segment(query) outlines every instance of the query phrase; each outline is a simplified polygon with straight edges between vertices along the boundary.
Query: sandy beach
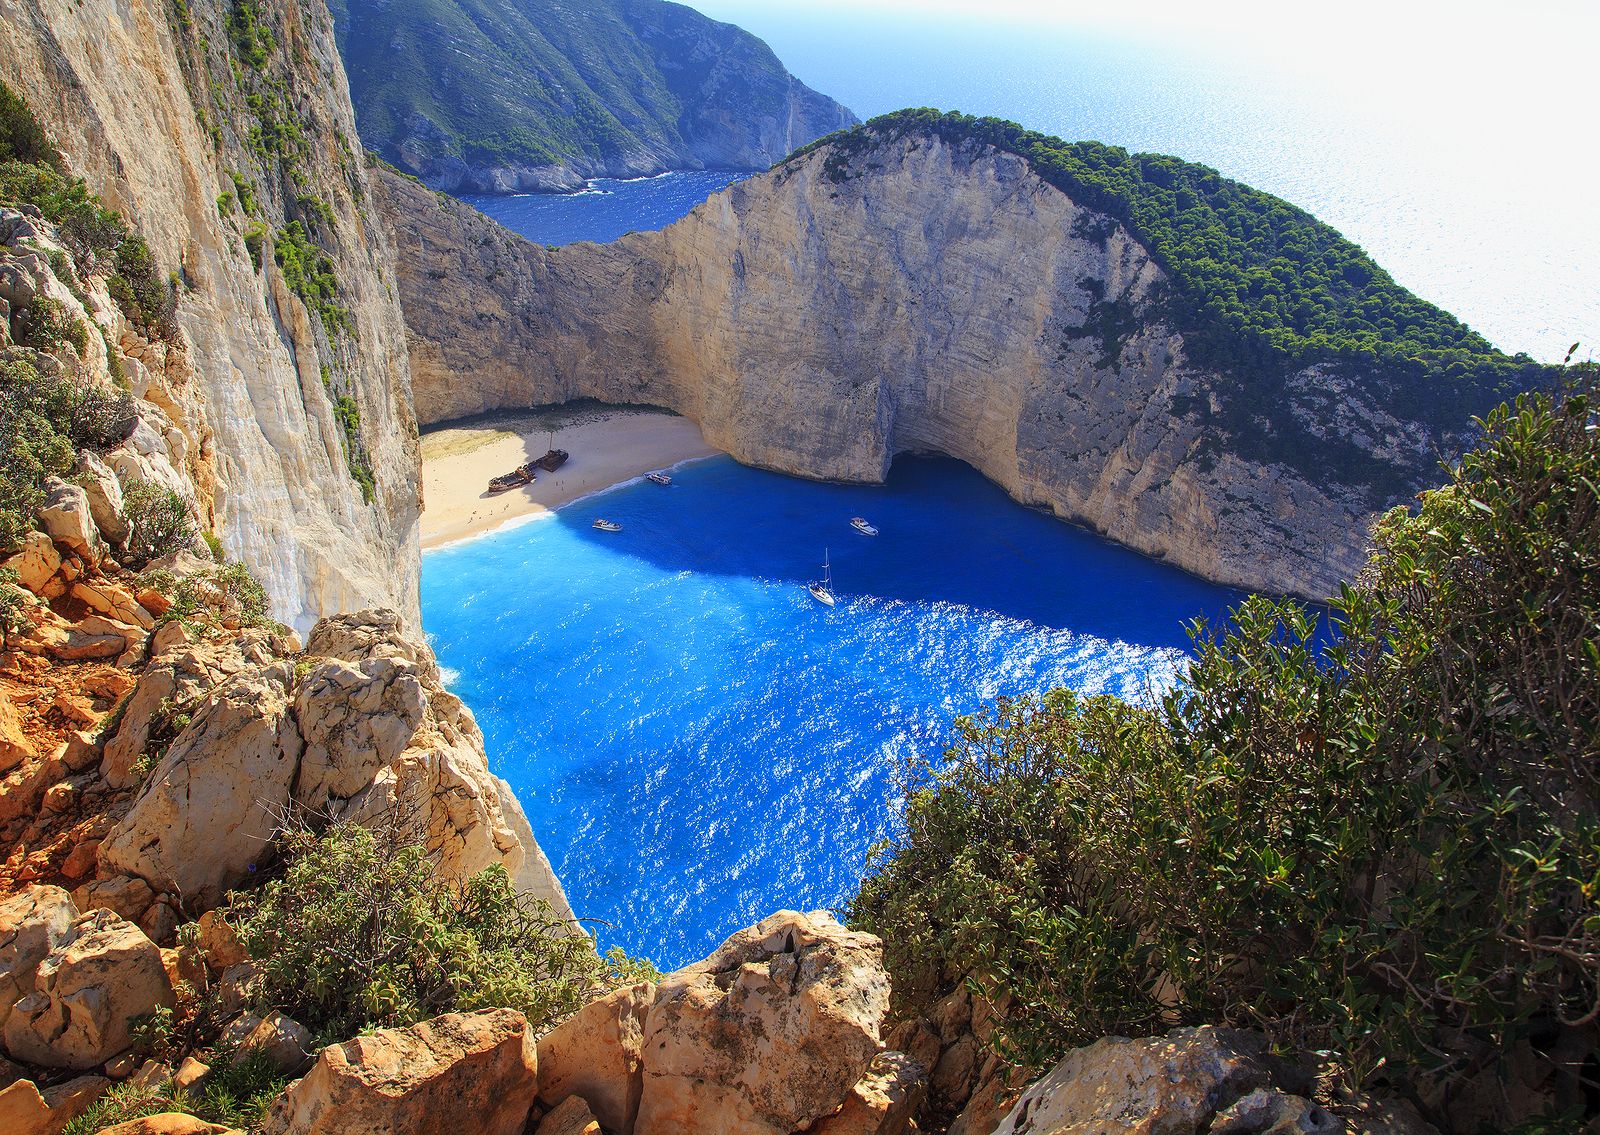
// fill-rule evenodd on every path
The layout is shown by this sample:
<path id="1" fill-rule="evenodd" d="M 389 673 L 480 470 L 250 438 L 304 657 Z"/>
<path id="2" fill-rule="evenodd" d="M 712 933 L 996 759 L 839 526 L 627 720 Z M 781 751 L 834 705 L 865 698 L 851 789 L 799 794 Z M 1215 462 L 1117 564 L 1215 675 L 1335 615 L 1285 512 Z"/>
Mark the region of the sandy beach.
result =
<path id="1" fill-rule="evenodd" d="M 421 437 L 425 509 L 420 523 L 424 550 L 489 532 L 518 517 L 550 511 L 577 498 L 684 460 L 715 455 L 693 421 L 661 411 L 591 404 L 495 416 L 429 431 Z M 555 473 L 539 471 L 535 483 L 491 497 L 486 490 L 488 481 L 546 453 L 554 431 L 554 448 L 568 450 L 571 459 Z"/>

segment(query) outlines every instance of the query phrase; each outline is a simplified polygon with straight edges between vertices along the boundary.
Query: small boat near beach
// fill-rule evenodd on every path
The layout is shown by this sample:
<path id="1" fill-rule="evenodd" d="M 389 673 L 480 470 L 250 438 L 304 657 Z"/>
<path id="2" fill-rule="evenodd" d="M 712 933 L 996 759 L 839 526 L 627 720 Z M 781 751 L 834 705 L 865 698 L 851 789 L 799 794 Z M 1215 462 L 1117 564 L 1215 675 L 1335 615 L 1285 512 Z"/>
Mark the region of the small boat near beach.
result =
<path id="1" fill-rule="evenodd" d="M 593 523 L 592 527 L 598 530 L 611 533 L 622 532 L 622 525 L 616 522 L 602 518 L 597 518 Z"/>
<path id="2" fill-rule="evenodd" d="M 851 519 L 850 524 L 853 529 L 859 533 L 868 536 L 875 536 L 879 534 L 879 530 L 871 524 L 865 518 L 857 516 Z"/>
<path id="3" fill-rule="evenodd" d="M 646 473 L 645 479 L 659 486 L 667 487 L 672 484 L 672 480 L 667 474 L 657 471 Z"/>
<path id="4" fill-rule="evenodd" d="M 536 463 L 531 462 L 523 465 L 511 472 L 491 479 L 488 486 L 488 491 L 491 495 L 501 493 L 533 483 L 535 479 Z"/>
<path id="5" fill-rule="evenodd" d="M 832 591 L 831 572 L 831 565 L 825 549 L 824 576 L 823 581 L 812 581 L 806 586 L 810 594 L 818 603 L 831 608 L 835 606 L 836 598 Z"/>

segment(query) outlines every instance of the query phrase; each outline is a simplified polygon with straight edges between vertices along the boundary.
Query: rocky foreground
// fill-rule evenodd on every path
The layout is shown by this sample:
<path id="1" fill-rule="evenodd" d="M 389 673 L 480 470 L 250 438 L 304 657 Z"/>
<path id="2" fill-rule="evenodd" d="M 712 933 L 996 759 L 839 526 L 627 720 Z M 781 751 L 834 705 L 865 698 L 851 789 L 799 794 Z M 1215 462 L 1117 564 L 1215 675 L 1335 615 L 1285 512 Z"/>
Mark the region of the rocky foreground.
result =
<path id="1" fill-rule="evenodd" d="M 504 1007 L 452 1013 L 327 1044 L 261 995 L 264 958 L 246 947 L 225 901 L 270 862 L 284 817 L 309 814 L 328 824 L 400 822 L 448 880 L 497 864 L 569 920 L 572 916 L 512 794 L 490 775 L 472 714 L 442 687 L 434 657 L 394 612 L 375 610 L 321 619 L 305 640 L 230 605 L 218 564 L 186 550 L 137 575 L 119 566 L 129 530 L 115 478 L 55 484 L 24 549 L 7 562 L 20 582 L 0 585 L 24 612 L 0 659 L 0 1109 L 0 1132 L 194 1135 L 227 1130 L 175 1109 L 239 1060 L 266 1061 L 287 1082 L 256 1128 L 267 1135 L 337 1135 L 464 1130 L 500 1135 L 791 1135 L 901 1135 L 912 1130 L 1254 1134 L 1428 1131 L 1411 1115 L 1370 1101 L 1340 1100 L 1338 1116 L 1318 1102 L 1312 1073 L 1271 1058 L 1259 1037 L 1204 1028 L 1141 1040 L 1108 1039 L 1076 1052 L 1033 1086 L 987 1046 L 992 1008 L 959 988 L 924 1019 L 893 1021 L 881 941 L 818 913 L 781 912 L 732 937 L 708 959 L 672 974 L 602 991 L 548 1028 Z M 199 996 L 209 1008 L 207 1062 L 151 1056 L 150 1021 L 190 1015 Z M 90 1110 L 131 1093 L 158 1103 L 135 1120 L 98 1128 Z"/>

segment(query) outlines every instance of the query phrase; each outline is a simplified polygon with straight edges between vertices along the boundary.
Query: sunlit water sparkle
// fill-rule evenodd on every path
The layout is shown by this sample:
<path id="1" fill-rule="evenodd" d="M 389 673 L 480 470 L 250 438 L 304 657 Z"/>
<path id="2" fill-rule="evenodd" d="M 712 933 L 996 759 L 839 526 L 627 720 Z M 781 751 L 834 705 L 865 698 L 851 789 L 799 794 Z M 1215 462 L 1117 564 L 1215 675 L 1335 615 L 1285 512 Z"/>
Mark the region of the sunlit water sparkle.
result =
<path id="1" fill-rule="evenodd" d="M 885 487 L 849 487 L 796 481 L 717 458 L 681 467 L 670 489 L 639 482 L 581 501 L 550 518 L 424 557 L 424 618 L 442 663 L 459 676 L 452 688 L 477 712 L 494 769 L 514 786 L 579 915 L 605 921 L 599 937 L 672 967 L 702 956 L 731 931 L 777 909 L 833 907 L 854 892 L 869 849 L 896 821 L 893 769 L 908 756 L 941 752 L 953 718 L 995 698 L 1061 686 L 1138 698 L 1171 685 L 1185 657 L 1184 619 L 1219 616 L 1239 597 L 1017 505 L 965 466 L 945 460 L 901 460 Z M 824 610 L 805 591 L 829 553 L 840 606 Z M 882 528 L 876 539 L 854 534 L 847 521 L 859 513 Z M 622 522 L 625 531 L 609 536 L 590 527 L 597 515 Z"/>

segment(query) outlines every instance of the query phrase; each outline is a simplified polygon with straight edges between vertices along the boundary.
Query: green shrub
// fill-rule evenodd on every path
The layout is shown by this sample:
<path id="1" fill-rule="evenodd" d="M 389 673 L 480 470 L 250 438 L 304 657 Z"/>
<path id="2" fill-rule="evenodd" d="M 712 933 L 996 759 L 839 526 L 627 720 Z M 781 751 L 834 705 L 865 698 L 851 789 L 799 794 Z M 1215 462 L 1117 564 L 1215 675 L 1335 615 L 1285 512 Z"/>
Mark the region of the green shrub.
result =
<path id="1" fill-rule="evenodd" d="M 244 564 L 225 564 L 214 571 L 195 572 L 177 581 L 170 589 L 172 604 L 169 614 L 186 625 L 201 629 L 212 627 L 264 627 L 272 625 L 268 618 L 269 600 L 264 588 Z"/>
<path id="2" fill-rule="evenodd" d="M 123 487 L 124 511 L 131 530 L 126 557 L 131 567 L 141 567 L 170 554 L 187 548 L 193 543 L 196 529 L 187 504 L 181 496 L 166 486 L 147 481 L 135 480 Z"/>
<path id="3" fill-rule="evenodd" d="M 243 237 L 247 252 L 255 268 L 258 272 L 262 269 L 265 238 L 270 230 L 265 223 L 258 221 L 251 223 L 244 232 Z"/>
<path id="4" fill-rule="evenodd" d="M 112 1086 L 81 1115 L 66 1127 L 63 1135 L 93 1135 L 107 1127 L 163 1113 L 182 1112 L 228 1128 L 251 1129 L 257 1125 L 288 1081 L 263 1050 L 251 1050 L 239 1055 L 235 1063 L 234 1053 L 221 1051 L 204 1054 L 211 1068 L 198 1095 L 174 1088 L 170 1082 L 141 1086 L 130 1080 Z"/>
<path id="5" fill-rule="evenodd" d="M 221 564 L 225 562 L 225 551 L 221 538 L 215 533 L 208 531 L 203 531 L 201 535 L 215 563 Z"/>
<path id="6" fill-rule="evenodd" d="M 30 204 L 40 209 L 45 218 L 54 224 L 63 242 L 72 253 L 81 273 L 89 272 L 110 255 L 127 234 L 126 225 L 118 214 L 106 209 L 82 181 L 66 177 L 50 165 L 11 161 L 0 163 L 0 201 L 10 204 Z"/>
<path id="7" fill-rule="evenodd" d="M 9 554 L 33 526 L 34 517 L 44 498 L 43 487 L 46 477 L 66 475 L 75 463 L 75 451 L 66 429 L 71 417 L 70 391 L 66 383 L 45 377 L 29 363 L 16 360 L 0 361 L 0 435 L 7 443 L 0 447 L 0 555 Z"/>
<path id="8" fill-rule="evenodd" d="M 517 894 L 504 868 L 495 865 L 459 886 L 438 875 L 433 857 L 402 834 L 393 819 L 373 829 L 340 823 L 321 835 L 296 827 L 280 835 L 283 872 L 254 892 L 233 896 L 230 916 L 260 970 L 259 1004 L 281 1009 L 331 1043 L 372 1027 L 402 1026 L 445 1012 L 507 1006 L 522 1011 L 538 1033 L 610 985 L 648 971 L 620 958 L 602 963 L 587 937 L 576 934 L 544 904 Z"/>
<path id="9" fill-rule="evenodd" d="M 1144 1033 L 1185 1021 L 1259 1026 L 1283 1046 L 1335 1054 L 1351 1081 L 1417 1066 L 1442 1081 L 1481 1070 L 1525 1041 L 1538 1053 L 1593 1037 L 1600 983 L 1600 437 L 1587 396 L 1558 401 L 1533 396 L 1488 418 L 1485 441 L 1414 514 L 1398 509 L 1384 520 L 1369 569 L 1332 603 L 1330 636 L 1303 606 L 1250 598 L 1221 630 L 1195 629 L 1197 656 L 1182 687 L 1150 709 L 1064 694 L 1006 703 L 961 725 L 945 760 L 912 771 L 903 834 L 878 852 L 849 918 L 884 935 L 900 1010 L 915 1011 L 964 974 L 992 999 L 1010 998 L 995 1044 L 1017 1062 L 1039 1068 L 1104 1033 Z M 1573 1092 L 1573 1070 L 1546 1069 Z"/>
<path id="10" fill-rule="evenodd" d="M 33 604 L 32 597 L 17 585 L 17 576 L 15 570 L 0 565 L 0 647 L 11 636 L 25 629 L 30 625 L 26 613 Z"/>
<path id="11" fill-rule="evenodd" d="M 53 297 L 42 295 L 35 297 L 19 315 L 19 342 L 23 345 L 45 353 L 53 353 L 69 340 L 75 322 L 69 315 L 64 305 Z"/>
<path id="12" fill-rule="evenodd" d="M 337 338 L 341 332 L 354 334 L 354 323 L 347 308 L 338 303 L 339 287 L 332 261 L 310 237 L 303 223 L 297 219 L 277 233 L 274 242 L 274 257 L 282 271 L 285 282 L 321 320 L 330 339 Z"/>
<path id="13" fill-rule="evenodd" d="M 136 235 L 129 235 L 119 242 L 115 252 L 115 271 L 108 279 L 108 290 L 131 321 L 149 338 L 171 339 L 176 336 L 176 287 L 171 278 L 164 280 L 144 240 Z"/>
<path id="14" fill-rule="evenodd" d="M 59 165 L 60 158 L 44 130 L 22 99 L 0 82 L 0 163 L 14 161 L 52 166 Z"/>

